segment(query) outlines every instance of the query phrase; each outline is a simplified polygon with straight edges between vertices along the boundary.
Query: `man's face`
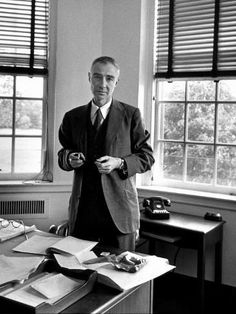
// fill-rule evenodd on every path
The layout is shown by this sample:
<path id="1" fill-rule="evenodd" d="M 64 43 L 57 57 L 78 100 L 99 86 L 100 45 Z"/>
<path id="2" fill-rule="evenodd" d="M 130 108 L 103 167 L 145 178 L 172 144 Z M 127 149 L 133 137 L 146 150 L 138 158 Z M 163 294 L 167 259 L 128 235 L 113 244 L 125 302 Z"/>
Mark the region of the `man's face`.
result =
<path id="1" fill-rule="evenodd" d="M 94 100 L 97 106 L 102 106 L 104 105 L 111 100 L 113 93 L 119 78 L 119 70 L 114 66 L 110 63 L 105 64 L 101 63 L 97 63 L 91 68 L 91 72 L 89 72 L 89 81 L 91 85 L 91 90 L 94 96 Z"/>

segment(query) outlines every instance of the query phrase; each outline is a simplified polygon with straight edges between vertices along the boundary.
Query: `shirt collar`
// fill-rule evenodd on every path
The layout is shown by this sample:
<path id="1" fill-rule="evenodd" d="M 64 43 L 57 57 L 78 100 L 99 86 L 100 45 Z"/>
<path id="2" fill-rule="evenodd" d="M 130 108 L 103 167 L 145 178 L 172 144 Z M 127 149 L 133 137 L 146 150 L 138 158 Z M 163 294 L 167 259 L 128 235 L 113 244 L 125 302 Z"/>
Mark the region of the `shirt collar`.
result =
<path id="1" fill-rule="evenodd" d="M 97 107 L 99 106 L 95 105 L 94 101 L 92 99 L 91 114 L 91 119 L 94 119 L 95 117 L 96 111 L 100 108 L 101 110 L 102 115 L 104 120 L 108 114 L 112 101 L 112 98 L 110 101 L 101 107 Z"/>

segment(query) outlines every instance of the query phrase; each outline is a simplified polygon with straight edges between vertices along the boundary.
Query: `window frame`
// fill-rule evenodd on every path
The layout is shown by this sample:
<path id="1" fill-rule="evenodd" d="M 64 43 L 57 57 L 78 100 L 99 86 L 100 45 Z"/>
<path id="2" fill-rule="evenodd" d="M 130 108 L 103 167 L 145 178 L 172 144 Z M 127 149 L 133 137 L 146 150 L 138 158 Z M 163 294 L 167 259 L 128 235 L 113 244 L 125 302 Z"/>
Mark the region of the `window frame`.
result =
<path id="1" fill-rule="evenodd" d="M 13 96 L 1 96 L 0 94 L 0 99 L 8 99 L 12 100 L 13 111 L 12 116 L 12 133 L 10 134 L 0 135 L 0 138 L 11 138 L 11 171 L 5 173 L 1 171 L 0 174 L 0 181 L 17 180 L 23 180 L 41 179 L 43 170 L 46 167 L 44 155 L 47 148 L 47 138 L 46 140 L 47 132 L 47 76 L 37 76 L 43 79 L 43 97 L 32 97 L 16 96 L 15 90 L 16 88 L 16 77 L 19 76 L 18 74 L 5 74 L 13 77 Z M 23 99 L 28 101 L 33 100 L 37 100 L 42 101 L 42 131 L 41 135 L 26 135 L 16 134 L 15 130 L 16 128 L 15 124 L 15 120 L 16 110 L 15 111 L 17 101 Z M 41 138 L 41 153 L 40 157 L 41 161 L 40 167 L 40 171 L 36 172 L 14 172 L 15 152 L 15 143 L 17 138 Z M 28 77 L 28 75 L 21 75 L 22 76 Z"/>
<path id="2" fill-rule="evenodd" d="M 157 81 L 162 80 L 172 81 L 179 80 L 207 80 L 236 79 L 236 53 L 234 54 L 233 65 L 233 71 L 227 71 L 226 67 L 223 72 L 219 66 L 219 56 L 224 57 L 222 48 L 219 44 L 222 39 L 224 27 L 227 27 L 227 19 L 222 22 L 226 17 L 222 17 L 222 8 L 229 11 L 223 14 L 228 15 L 228 20 L 232 26 L 232 34 L 236 37 L 236 23 L 232 21 L 234 12 L 236 11 L 236 3 L 231 1 L 219 0 L 195 1 L 177 0 L 155 0 L 155 11 L 153 35 L 153 75 L 151 101 L 150 109 L 146 111 L 148 124 L 151 131 L 151 144 L 154 149 L 155 145 L 155 137 L 158 119 L 156 111 Z M 173 66 L 176 61 L 176 50 L 172 49 L 175 39 L 175 20 L 176 16 L 175 5 L 177 1 L 179 5 L 189 6 L 192 4 L 195 6 L 210 5 L 212 10 L 212 5 L 216 7 L 213 18 L 215 23 L 212 35 L 216 41 L 212 44 L 211 57 L 211 67 L 207 69 L 182 70 L 176 71 L 176 68 Z M 200 195 L 208 192 L 215 195 L 218 191 L 222 198 L 224 194 L 230 194 L 235 195 L 235 188 L 223 189 L 221 188 L 212 190 L 212 188 L 208 189 L 203 188 L 202 185 L 184 186 L 180 186 L 179 183 L 170 185 L 166 181 L 162 181 L 159 185 L 153 183 L 153 173 L 157 167 L 158 157 L 150 174 L 142 179 L 140 179 L 140 185 L 145 186 L 151 190 L 172 190 L 178 193 L 185 193 L 192 195 Z M 161 30 L 164 40 L 166 36 L 166 41 L 160 46 L 159 38 L 160 16 L 159 7 L 160 3 L 166 5 L 165 9 L 167 10 L 163 19 L 164 23 Z M 158 58 L 160 57 L 158 49 L 164 47 L 161 63 L 164 62 L 164 68 L 157 68 L 160 64 Z M 234 51 L 235 47 L 230 38 L 227 37 L 226 42 L 229 40 L 233 46 L 231 47 Z M 192 10 L 192 14 L 195 15 L 195 10 Z M 232 4 L 233 10 L 229 9 Z M 183 57 L 183 68 L 185 59 Z M 182 13 L 182 10 L 177 11 Z"/>
<path id="3" fill-rule="evenodd" d="M 43 77 L 43 97 L 39 99 L 42 100 L 42 133 L 39 137 L 42 139 L 41 150 L 41 167 L 39 172 L 29 173 L 12 173 L 12 164 L 11 167 L 11 173 L 4 173 L 0 171 L 0 182 L 19 180 L 31 180 L 52 181 L 52 174 L 50 169 L 49 152 L 48 123 L 48 117 L 49 113 L 48 103 L 51 97 L 48 93 L 49 77 L 49 38 L 50 34 L 49 21 L 49 11 L 52 10 L 52 4 L 50 0 L 33 0 L 21 1 L 13 0 L 10 2 L 0 1 L 0 6 L 1 10 L 0 17 L 0 25 L 2 25 L 2 31 L 0 35 L 0 41 L 2 49 L 0 52 L 0 75 L 13 75 L 15 85 L 15 77 L 20 75 L 32 77 Z M 19 135 L 12 133 L 10 136 L 15 140 Z M 14 104 L 18 97 L 13 96 L 12 97 Z M 29 99 L 36 99 L 39 97 L 22 97 Z M 13 113 L 13 119 L 15 119 L 15 114 Z M 15 152 L 11 152 L 12 157 Z M 28 138 L 32 136 L 23 136 Z"/>
<path id="4" fill-rule="evenodd" d="M 189 140 L 186 137 L 187 132 L 186 128 L 188 117 L 186 111 L 184 117 L 184 136 L 183 140 L 177 140 L 175 141 L 167 139 L 160 139 L 160 122 L 161 118 L 159 112 L 160 114 L 159 103 L 180 103 L 184 104 L 185 110 L 189 104 L 198 103 L 209 103 L 214 104 L 216 111 L 219 104 L 230 103 L 236 103 L 236 100 L 228 101 L 218 100 L 218 90 L 216 90 L 215 96 L 215 100 L 203 101 L 194 101 L 188 100 L 185 93 L 185 99 L 180 101 L 178 100 L 174 101 L 164 101 L 166 100 L 159 101 L 157 96 L 155 97 L 154 104 L 154 115 L 155 117 L 153 123 L 153 144 L 154 156 L 156 160 L 152 170 L 152 178 L 149 184 L 151 186 L 174 188 L 185 190 L 199 191 L 204 192 L 209 192 L 232 195 L 236 195 L 236 186 L 224 186 L 216 184 L 216 155 L 217 147 L 221 146 L 234 147 L 236 148 L 236 143 L 230 144 L 225 144 L 221 143 L 216 140 L 216 132 L 218 123 L 216 113 L 214 119 L 214 140 L 212 143 L 208 142 L 197 142 Z M 160 143 L 167 143 L 172 142 L 179 143 L 184 145 L 184 155 L 183 159 L 184 165 L 184 172 L 186 173 L 187 169 L 187 165 L 186 161 L 187 159 L 186 148 L 188 145 L 195 144 L 211 145 L 214 149 L 214 176 L 212 184 L 206 184 L 180 180 L 166 179 L 158 179 L 158 175 L 162 171 L 160 167 L 162 162 L 160 159 L 159 148 Z M 187 82 L 192 80 L 197 81 L 197 79 L 190 79 L 182 80 L 178 79 L 178 81 L 186 81 L 185 90 L 186 94 L 186 88 Z M 157 95 L 158 86 L 158 82 L 163 80 L 156 80 L 155 83 L 156 83 L 155 88 L 156 92 L 155 95 Z M 216 89 L 218 89 L 218 82 L 216 82 Z M 209 81 L 213 81 L 213 79 L 208 79 Z M 156 175 L 157 179 L 154 179 Z"/>

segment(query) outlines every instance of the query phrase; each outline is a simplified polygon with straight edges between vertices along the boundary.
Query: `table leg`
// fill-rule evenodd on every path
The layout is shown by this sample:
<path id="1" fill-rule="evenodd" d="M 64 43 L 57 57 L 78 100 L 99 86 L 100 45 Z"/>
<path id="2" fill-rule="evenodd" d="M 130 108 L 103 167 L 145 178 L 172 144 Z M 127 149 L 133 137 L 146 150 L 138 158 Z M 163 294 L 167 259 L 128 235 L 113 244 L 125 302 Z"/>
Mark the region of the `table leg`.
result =
<path id="1" fill-rule="evenodd" d="M 223 230 L 221 230 L 220 240 L 216 243 L 215 248 L 215 283 L 217 283 L 217 285 L 220 285 L 222 281 L 222 245 L 222 238 Z"/>
<path id="2" fill-rule="evenodd" d="M 205 302 L 205 287 L 204 283 L 205 279 L 205 266 L 206 248 L 204 236 L 201 241 L 201 244 L 199 248 L 198 249 L 198 254 L 197 269 L 197 273 L 199 292 L 200 302 L 199 306 L 199 310 L 201 314 L 204 314 Z"/>

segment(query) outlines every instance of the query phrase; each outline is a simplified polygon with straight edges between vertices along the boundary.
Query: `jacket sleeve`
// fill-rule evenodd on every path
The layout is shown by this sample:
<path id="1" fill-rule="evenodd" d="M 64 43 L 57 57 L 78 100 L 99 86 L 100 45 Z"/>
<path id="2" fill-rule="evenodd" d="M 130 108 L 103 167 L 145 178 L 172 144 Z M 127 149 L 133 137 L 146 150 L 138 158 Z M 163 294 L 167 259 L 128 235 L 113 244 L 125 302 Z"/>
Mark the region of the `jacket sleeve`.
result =
<path id="1" fill-rule="evenodd" d="M 154 164 L 155 160 L 153 156 L 153 151 L 148 141 L 150 138 L 150 133 L 146 130 L 142 120 L 140 111 L 137 107 L 133 114 L 130 128 L 131 146 L 131 154 L 122 157 L 125 161 L 127 169 L 126 170 L 126 176 L 124 176 L 124 173 L 119 172 L 120 177 L 124 179 L 127 177 L 133 176 L 137 173 L 143 173 L 151 169 L 152 165 Z"/>
<path id="2" fill-rule="evenodd" d="M 58 155 L 58 164 L 60 168 L 66 171 L 70 171 L 74 169 L 69 165 L 69 156 L 73 151 L 74 153 L 72 138 L 71 129 L 69 119 L 66 113 L 59 129 L 59 141 L 63 148 L 59 150 Z"/>

